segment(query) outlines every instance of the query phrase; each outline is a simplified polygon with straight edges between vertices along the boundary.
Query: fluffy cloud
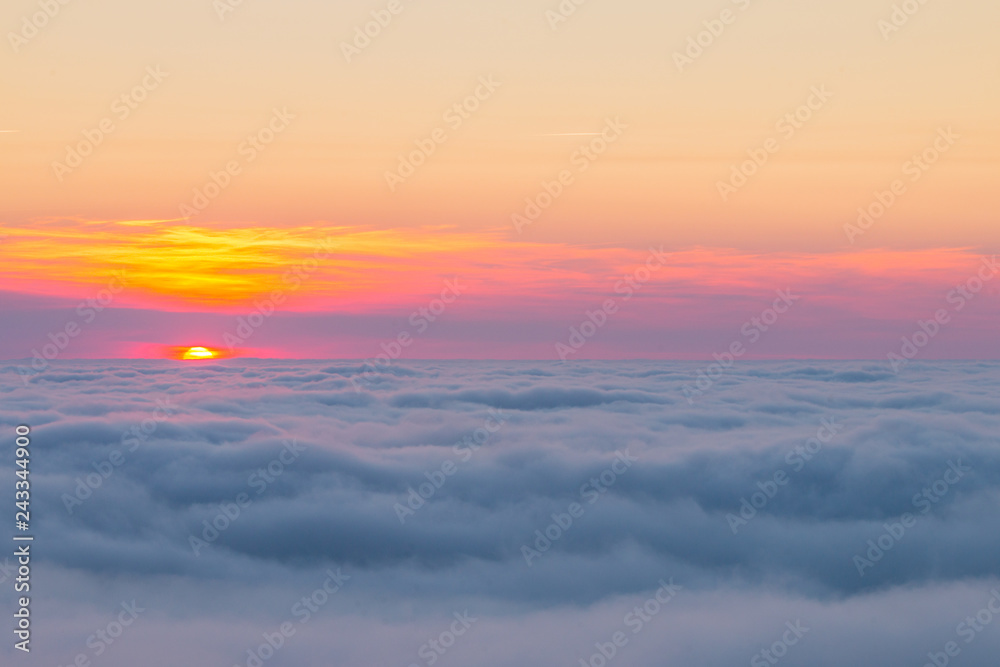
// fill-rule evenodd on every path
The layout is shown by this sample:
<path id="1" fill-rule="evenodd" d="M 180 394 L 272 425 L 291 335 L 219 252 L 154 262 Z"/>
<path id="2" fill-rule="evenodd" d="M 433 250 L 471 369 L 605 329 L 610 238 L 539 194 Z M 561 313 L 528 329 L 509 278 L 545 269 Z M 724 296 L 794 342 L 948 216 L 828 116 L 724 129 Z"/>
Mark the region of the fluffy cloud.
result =
<path id="1" fill-rule="evenodd" d="M 682 389 L 697 378 L 697 364 L 633 362 L 558 363 L 411 362 L 357 392 L 350 381 L 364 370 L 355 363 L 232 361 L 203 365 L 144 362 L 59 362 L 24 386 L 13 365 L 0 370 L 0 423 L 31 425 L 39 581 L 40 611 L 46 624 L 84 647 L 86 637 L 121 600 L 142 599 L 151 609 L 131 635 L 142 646 L 166 645 L 173 631 L 193 632 L 193 644 L 177 651 L 197 663 L 235 664 L 269 626 L 288 617 L 295 602 L 339 568 L 351 577 L 330 607 L 281 652 L 281 664 L 320 664 L 318 656 L 341 655 L 340 665 L 427 663 L 417 652 L 428 636 L 447 630 L 449 614 L 471 608 L 480 619 L 442 663 L 463 658 L 484 665 L 577 663 L 621 626 L 624 614 L 671 577 L 684 592 L 623 651 L 622 664 L 653 665 L 667 659 L 711 665 L 744 662 L 782 636 L 784 622 L 807 616 L 812 630 L 789 656 L 789 664 L 915 665 L 954 636 L 956 625 L 985 605 L 999 575 L 1000 523 L 995 510 L 1000 494 L 998 367 L 995 363 L 913 364 L 897 376 L 875 363 L 745 363 L 732 368 L 691 405 Z M 964 655 L 997 647 L 996 633 L 983 630 Z M 72 661 L 72 640 L 45 648 L 52 660 Z M 109 650 L 106 664 L 127 664 L 137 653 Z M 220 630 L 218 638 L 192 629 L 199 624 Z"/>

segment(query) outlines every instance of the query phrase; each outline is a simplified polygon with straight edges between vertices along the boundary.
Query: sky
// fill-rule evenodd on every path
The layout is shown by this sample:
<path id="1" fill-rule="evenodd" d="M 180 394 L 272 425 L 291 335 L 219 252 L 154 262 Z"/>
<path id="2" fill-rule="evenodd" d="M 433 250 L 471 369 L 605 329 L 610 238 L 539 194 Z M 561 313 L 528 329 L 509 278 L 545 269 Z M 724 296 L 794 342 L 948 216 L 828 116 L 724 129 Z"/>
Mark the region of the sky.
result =
<path id="1" fill-rule="evenodd" d="M 745 358 L 886 358 L 942 307 L 954 316 L 920 353 L 927 358 L 996 358 L 997 283 L 986 279 L 957 312 L 949 295 L 975 278 L 997 251 L 998 49 L 992 33 L 1000 8 L 983 0 L 923 4 L 910 16 L 888 1 L 800 2 L 586 2 L 569 12 L 543 0 L 362 2 L 183 0 L 156 6 L 112 0 L 54 3 L 11 0 L 0 11 L 0 74 L 6 101 L 0 109 L 0 306 L 5 314 L 0 357 L 26 360 L 57 344 L 59 358 L 156 358 L 198 344 L 241 356 L 372 359 L 404 333 L 414 338 L 400 353 L 407 358 L 620 358 L 709 359 L 741 338 L 742 325 L 768 308 L 782 289 L 802 296 L 749 350 Z M 611 298 L 616 309 L 582 347 L 561 355 L 561 345 Z M 82 329 L 66 346 L 52 341 L 73 322 Z M 635 276 L 651 257 L 665 257 L 644 281 Z M 615 286 L 628 275 L 637 282 L 628 300 Z M 262 321 L 238 336 L 239 317 Z"/>
<path id="2" fill-rule="evenodd" d="M 31 446 L 33 665 L 425 666 L 604 665 L 616 631 L 627 632 L 615 665 L 770 665 L 781 650 L 782 665 L 940 665 L 942 650 L 969 666 L 996 662 L 999 618 L 997 381 L 1000 280 L 998 211 L 1000 8 L 992 2 L 689 0 L 172 0 L 6 0 L 0 15 L 0 423 Z M 14 608 L 13 559 L 0 554 L 0 606 Z M 10 459 L 0 460 L 0 478 L 15 479 Z M 93 641 L 119 623 L 114 643 Z"/>

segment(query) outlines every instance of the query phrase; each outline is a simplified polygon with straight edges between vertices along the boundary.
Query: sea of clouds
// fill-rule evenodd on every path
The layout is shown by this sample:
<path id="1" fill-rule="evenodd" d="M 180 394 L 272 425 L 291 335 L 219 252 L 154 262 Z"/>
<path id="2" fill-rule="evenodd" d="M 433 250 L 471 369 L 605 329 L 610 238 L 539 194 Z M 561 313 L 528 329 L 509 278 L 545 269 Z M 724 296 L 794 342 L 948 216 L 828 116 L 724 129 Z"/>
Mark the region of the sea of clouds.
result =
<path id="1" fill-rule="evenodd" d="M 1000 364 L 993 362 L 912 363 L 897 374 L 880 362 L 743 362 L 696 386 L 703 364 L 662 362 L 405 362 L 372 373 L 355 362 L 232 360 L 208 363 L 64 361 L 24 383 L 13 362 L 0 368 L 1 496 L 13 496 L 13 429 L 27 423 L 31 430 L 34 542 L 32 654 L 14 652 L 11 632 L 0 646 L 3 664 L 130 666 L 422 667 L 426 665 L 501 667 L 786 665 L 884 667 L 936 665 L 994 666 L 1000 645 L 1000 560 Z M 0 552 L 0 609 L 14 609 L 10 548 Z"/>

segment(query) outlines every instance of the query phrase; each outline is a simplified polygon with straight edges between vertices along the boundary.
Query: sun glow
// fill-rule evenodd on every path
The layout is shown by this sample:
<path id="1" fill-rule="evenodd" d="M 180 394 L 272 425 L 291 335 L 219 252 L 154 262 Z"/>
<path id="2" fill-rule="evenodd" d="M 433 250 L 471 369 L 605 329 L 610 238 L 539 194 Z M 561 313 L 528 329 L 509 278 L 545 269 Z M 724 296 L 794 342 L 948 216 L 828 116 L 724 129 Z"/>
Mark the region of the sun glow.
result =
<path id="1" fill-rule="evenodd" d="M 141 357 L 162 358 L 186 361 L 201 361 L 226 359 L 236 356 L 233 351 L 218 348 L 201 346 L 158 346 L 154 345 L 143 348 Z"/>

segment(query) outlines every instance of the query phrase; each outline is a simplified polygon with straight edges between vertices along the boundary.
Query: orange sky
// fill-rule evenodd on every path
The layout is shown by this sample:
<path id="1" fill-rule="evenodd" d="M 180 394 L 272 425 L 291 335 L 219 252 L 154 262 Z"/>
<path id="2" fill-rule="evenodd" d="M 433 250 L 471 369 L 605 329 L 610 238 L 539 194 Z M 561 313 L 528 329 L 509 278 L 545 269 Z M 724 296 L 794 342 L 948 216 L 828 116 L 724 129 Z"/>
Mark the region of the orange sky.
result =
<path id="1" fill-rule="evenodd" d="M 380 312 L 421 300 L 446 275 L 462 273 L 508 304 L 524 299 L 599 292 L 602 281 L 653 245 L 681 253 L 722 294 L 756 267 L 795 265 L 801 275 L 903 276 L 944 292 L 936 281 L 1000 247 L 996 200 L 1000 48 L 992 33 L 1000 14 L 995 2 L 927 3 L 890 32 L 892 1 L 778 4 L 748 0 L 666 3 L 589 1 L 561 22 L 552 20 L 558 1 L 494 0 L 463 4 L 402 0 L 397 13 L 385 13 L 386 2 L 292 0 L 280 4 L 249 0 L 221 15 L 209 0 L 182 0 L 152 7 L 119 0 L 68 3 L 42 22 L 34 1 L 10 0 L 0 12 L 8 43 L 0 55 L 6 103 L 0 110 L 0 203 L 4 289 L 16 294 L 75 297 L 121 268 L 132 275 L 122 303 L 169 311 L 237 310 L 273 288 L 326 237 L 335 238 L 335 257 L 298 289 L 293 311 Z M 880 212 L 862 234 L 848 229 L 862 210 Z"/>
<path id="2" fill-rule="evenodd" d="M 168 219 L 230 161 L 239 160 L 243 171 L 203 215 L 209 221 L 299 226 L 316 222 L 391 227 L 449 224 L 473 230 L 503 227 L 525 198 L 566 167 L 585 137 L 551 135 L 599 132 L 607 118 L 620 117 L 629 127 L 530 233 L 535 240 L 639 244 L 656 241 L 713 246 L 832 248 L 841 243 L 840 224 L 901 172 L 902 164 L 931 144 L 938 127 L 951 125 L 963 138 L 892 211 L 891 220 L 866 241 L 875 246 L 950 246 L 997 243 L 997 203 L 990 196 L 1000 141 L 995 119 L 1000 95 L 997 50 L 992 33 L 1000 8 L 984 0 L 956 4 L 928 3 L 900 31 L 883 40 L 877 21 L 891 15 L 892 2 L 784 3 L 717 3 L 589 2 L 553 32 L 544 15 L 556 2 L 512 0 L 471 3 L 407 2 L 391 24 L 348 64 L 339 47 L 385 3 L 296 0 L 279 4 L 249 1 L 220 20 L 208 0 L 183 0 L 152 8 L 121 0 L 69 4 L 16 53 L 10 47 L 2 54 L 6 104 L 0 113 L 0 141 L 4 217 L 13 222 L 57 215 L 98 219 Z M 738 195 L 723 203 L 715 185 L 769 137 L 781 138 L 781 149 Z M 437 127 L 448 139 L 405 185 L 390 193 L 383 175 Z M 672 57 L 726 7 L 737 17 L 694 64 L 679 73 Z M 52 166 L 107 118 L 115 129 L 60 183 Z M 775 124 L 808 100 L 812 87 L 823 85 L 834 95 L 787 141 Z M 276 107 L 296 116 L 251 162 L 238 150 L 247 137 L 267 126 Z M 447 110 L 475 93 L 483 76 L 501 83 L 456 130 L 443 119 Z M 11 0 L 0 13 L 0 24 L 13 31 L 38 7 L 34 1 Z M 162 80 L 149 79 L 147 68 L 160 68 Z"/>

